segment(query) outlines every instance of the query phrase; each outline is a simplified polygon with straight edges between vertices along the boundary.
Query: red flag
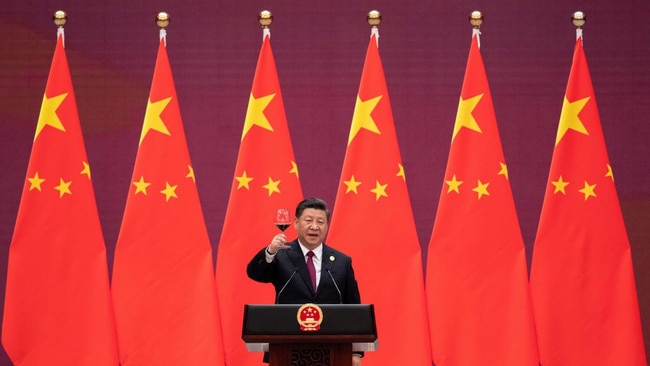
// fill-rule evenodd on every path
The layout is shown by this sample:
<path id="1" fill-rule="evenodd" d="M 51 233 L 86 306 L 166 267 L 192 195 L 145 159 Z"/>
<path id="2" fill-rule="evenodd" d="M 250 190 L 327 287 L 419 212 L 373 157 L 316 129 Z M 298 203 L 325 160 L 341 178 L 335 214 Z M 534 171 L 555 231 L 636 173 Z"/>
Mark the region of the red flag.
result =
<path id="1" fill-rule="evenodd" d="M 413 217 L 386 83 L 377 43 L 377 35 L 373 32 L 368 47 L 353 116 L 350 133 L 327 242 L 352 256 L 362 302 L 374 304 L 379 338 L 379 350 L 365 354 L 371 365 L 424 365 L 430 363 L 430 357 L 421 252 Z"/>
<path id="2" fill-rule="evenodd" d="M 227 364 L 241 366 L 261 364 L 262 354 L 248 352 L 241 336 L 244 304 L 274 302 L 273 286 L 255 282 L 246 276 L 246 267 L 251 258 L 280 231 L 274 225 L 277 208 L 287 208 L 293 217 L 294 208 L 302 199 L 302 191 L 285 113 L 282 95 L 270 41 L 270 35 L 265 35 L 260 51 L 247 110 L 230 197 L 219 244 L 216 275 L 222 312 L 224 341 Z M 297 236 L 292 224 L 286 231 L 288 239 Z"/>
<path id="3" fill-rule="evenodd" d="M 116 248 L 113 273 L 113 291 L 121 362 L 122 366 L 135 365 L 224 365 L 212 252 L 205 224 L 188 149 L 164 37 L 160 44 L 131 184 Z"/>
<path id="4" fill-rule="evenodd" d="M 478 44 L 478 34 L 474 34 L 470 48 L 439 205 L 429 245 L 426 280 L 433 358 L 437 366 L 481 365 L 486 363 L 505 366 L 538 365 L 534 325 L 531 306 L 524 245 L 516 212 L 487 78 Z"/>
<path id="5" fill-rule="evenodd" d="M 576 41 L 571 70 L 568 80 L 547 186 L 535 243 L 531 274 L 531 286 L 538 333 L 540 358 L 543 365 L 646 365 L 645 354 L 629 243 L 622 216 L 600 121 L 594 92 L 581 38 Z"/>
<path id="6" fill-rule="evenodd" d="M 2 334 L 2 342 L 14 365 L 118 365 L 117 346 L 109 285 L 106 251 L 97 210 L 91 176 L 78 115 L 76 102 L 61 33 L 58 38 L 38 120 L 25 183 L 9 253 L 5 303 Z"/>

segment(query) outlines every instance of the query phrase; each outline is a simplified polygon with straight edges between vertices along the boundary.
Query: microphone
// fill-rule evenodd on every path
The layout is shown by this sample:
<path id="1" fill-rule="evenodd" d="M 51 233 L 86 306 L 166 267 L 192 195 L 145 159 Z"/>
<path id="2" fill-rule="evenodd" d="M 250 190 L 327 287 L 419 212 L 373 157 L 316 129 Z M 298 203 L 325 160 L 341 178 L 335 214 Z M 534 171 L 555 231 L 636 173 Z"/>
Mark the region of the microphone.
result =
<path id="1" fill-rule="evenodd" d="M 327 271 L 334 284 L 335 287 L 338 293 L 340 301 L 340 304 L 343 304 L 342 295 L 340 290 L 332 274 L 330 269 L 328 268 L 327 267 Z"/>
<path id="2" fill-rule="evenodd" d="M 282 287 L 278 293 L 276 297 L 276 299 L 275 303 L 278 304 L 279 304 L 279 299 L 281 294 L 287 286 L 297 272 L 299 268 L 295 267 L 293 272 L 289 278 L 286 282 Z"/>

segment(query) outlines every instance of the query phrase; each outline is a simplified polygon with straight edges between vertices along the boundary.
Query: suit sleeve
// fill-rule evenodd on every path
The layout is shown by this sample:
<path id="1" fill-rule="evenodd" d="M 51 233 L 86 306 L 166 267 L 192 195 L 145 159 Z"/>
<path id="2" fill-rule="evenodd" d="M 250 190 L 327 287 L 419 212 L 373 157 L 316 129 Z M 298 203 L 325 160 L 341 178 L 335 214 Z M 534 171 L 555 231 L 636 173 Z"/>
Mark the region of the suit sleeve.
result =
<path id="1" fill-rule="evenodd" d="M 269 263 L 266 262 L 265 247 L 254 256 L 249 263 L 247 267 L 247 273 L 248 277 L 254 280 L 259 282 L 268 283 L 272 281 L 272 274 L 277 261 L 275 259 L 273 262 Z"/>

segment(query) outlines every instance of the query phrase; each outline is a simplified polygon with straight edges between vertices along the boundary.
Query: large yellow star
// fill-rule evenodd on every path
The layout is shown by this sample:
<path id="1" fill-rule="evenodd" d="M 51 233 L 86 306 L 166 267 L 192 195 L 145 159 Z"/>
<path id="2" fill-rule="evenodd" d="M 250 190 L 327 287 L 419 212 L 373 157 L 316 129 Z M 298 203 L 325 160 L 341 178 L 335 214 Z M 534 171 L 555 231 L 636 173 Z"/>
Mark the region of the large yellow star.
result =
<path id="1" fill-rule="evenodd" d="M 62 103 L 66 97 L 67 97 L 68 93 L 65 93 L 49 98 L 44 94 L 40 114 L 38 119 L 37 126 L 34 138 L 34 142 L 45 126 L 50 126 L 61 131 L 65 132 L 66 131 L 61 121 L 56 113 L 56 111 Z"/>
<path id="2" fill-rule="evenodd" d="M 458 194 L 460 193 L 459 190 L 459 186 L 464 183 L 461 181 L 457 180 L 456 176 L 454 173 L 451 180 L 445 180 L 445 182 L 448 186 L 448 187 L 447 193 L 452 193 L 450 192 L 454 191 Z"/>
<path id="3" fill-rule="evenodd" d="M 382 197 L 388 197 L 386 190 L 388 184 L 383 184 L 383 185 L 378 181 L 376 181 L 376 186 L 375 188 L 370 190 L 370 192 L 375 193 L 376 197 L 376 201 L 377 201 Z"/>
<path id="4" fill-rule="evenodd" d="M 60 177 L 60 182 L 58 186 L 54 187 L 54 189 L 59 191 L 60 193 L 60 197 L 61 199 L 64 195 L 65 194 L 71 194 L 70 188 L 69 188 L 72 182 L 73 181 L 67 182 L 66 182 L 61 178 Z"/>
<path id="5" fill-rule="evenodd" d="M 269 198 L 273 193 L 281 193 L 278 186 L 281 181 L 282 180 L 273 181 L 271 177 L 268 178 L 268 183 L 262 187 L 268 190 L 268 194 Z"/>
<path id="6" fill-rule="evenodd" d="M 86 162 L 84 161 L 82 162 L 83 166 L 83 170 L 79 173 L 82 175 L 87 175 L 87 176 L 90 181 L 91 177 L 90 167 L 89 164 Z"/>
<path id="7" fill-rule="evenodd" d="M 245 171 L 244 171 L 241 176 L 237 177 L 236 175 L 235 179 L 238 181 L 238 185 L 237 189 L 239 190 L 243 187 L 247 189 L 248 190 L 250 190 L 249 183 L 249 182 L 253 180 L 255 178 L 249 177 L 247 176 L 247 172 Z"/>
<path id="8" fill-rule="evenodd" d="M 365 101 L 362 101 L 358 95 L 357 96 L 348 143 L 348 146 L 362 128 L 377 134 L 381 134 L 371 114 L 383 96 L 378 96 Z"/>
<path id="9" fill-rule="evenodd" d="M 500 170 L 497 175 L 503 175 L 507 181 L 509 179 L 507 165 L 504 163 L 500 162 Z"/>
<path id="10" fill-rule="evenodd" d="M 405 181 L 405 172 L 404 168 L 402 164 L 398 164 L 398 173 L 395 175 L 398 177 L 402 177 L 403 181 Z"/>
<path id="11" fill-rule="evenodd" d="M 295 174 L 297 179 L 298 178 L 299 178 L 298 168 L 296 163 L 295 161 L 291 161 L 292 169 L 288 172 L 291 174 Z"/>
<path id="12" fill-rule="evenodd" d="M 178 185 L 171 186 L 167 181 L 166 183 L 166 187 L 165 189 L 160 191 L 160 193 L 164 194 L 166 197 L 166 202 L 168 202 L 171 197 L 178 198 L 178 197 L 175 191 L 177 189 Z"/>
<path id="13" fill-rule="evenodd" d="M 561 113 L 557 135 L 556 140 L 556 146 L 563 137 L 564 137 L 568 130 L 571 129 L 588 136 L 589 134 L 584 125 L 578 116 L 590 98 L 590 96 L 573 102 L 569 102 L 565 95 Z"/>
<path id="14" fill-rule="evenodd" d="M 482 131 L 480 127 L 475 119 L 472 114 L 473 111 L 479 102 L 482 98 L 484 94 L 480 94 L 473 97 L 463 100 L 462 97 L 460 98 L 453 132 L 452 141 L 453 141 L 460 130 L 464 127 L 477 132 L 482 133 Z"/>
<path id="15" fill-rule="evenodd" d="M 184 177 L 192 179 L 193 183 L 195 183 L 195 174 L 192 166 L 191 165 L 187 165 L 188 169 L 188 174 Z"/>
<path id="16" fill-rule="evenodd" d="M 250 96 L 241 140 L 243 140 L 251 128 L 255 125 L 267 130 L 273 132 L 274 130 L 264 113 L 264 111 L 276 95 L 275 93 L 264 96 L 256 99 L 251 92 Z"/>
<path id="17" fill-rule="evenodd" d="M 150 130 L 154 130 L 169 136 L 170 134 L 169 130 L 160 116 L 170 102 L 173 97 L 169 97 L 152 103 L 150 99 L 148 101 L 147 108 L 145 114 L 143 129 L 141 133 L 140 144 L 141 144 L 143 140 Z"/>
<path id="18" fill-rule="evenodd" d="M 39 177 L 38 171 L 37 173 L 36 171 L 34 177 L 30 178 L 27 178 L 30 183 L 30 191 L 34 189 L 41 191 L 41 184 L 46 180 L 44 179 Z"/>
<path id="19" fill-rule="evenodd" d="M 590 185 L 586 180 L 584 183 L 584 188 L 583 188 L 578 191 L 584 194 L 584 198 L 585 202 L 589 197 L 596 197 L 595 191 L 596 185 L 597 184 Z"/>
<path id="20" fill-rule="evenodd" d="M 487 189 L 490 183 L 482 183 L 481 180 L 478 180 L 477 187 L 473 188 L 472 191 L 477 192 L 479 201 L 481 199 L 483 195 L 485 195 L 489 196 L 490 194 Z"/>
<path id="21" fill-rule="evenodd" d="M 142 175 L 139 181 L 132 182 L 136 187 L 135 193 L 134 194 L 142 193 L 147 196 L 147 188 L 152 184 L 148 182 L 145 182 L 143 177 Z"/>
<path id="22" fill-rule="evenodd" d="M 349 181 L 343 181 L 346 186 L 346 194 L 350 192 L 353 192 L 354 194 L 358 194 L 357 187 L 363 183 L 356 180 L 354 175 L 352 175 Z"/>
<path id="23" fill-rule="evenodd" d="M 562 178 L 561 174 L 557 181 L 552 181 L 551 183 L 555 186 L 554 193 L 555 194 L 559 192 L 560 192 L 565 195 L 566 195 L 565 189 L 568 184 L 569 186 L 569 182 L 567 182 L 563 181 L 563 176 Z"/>

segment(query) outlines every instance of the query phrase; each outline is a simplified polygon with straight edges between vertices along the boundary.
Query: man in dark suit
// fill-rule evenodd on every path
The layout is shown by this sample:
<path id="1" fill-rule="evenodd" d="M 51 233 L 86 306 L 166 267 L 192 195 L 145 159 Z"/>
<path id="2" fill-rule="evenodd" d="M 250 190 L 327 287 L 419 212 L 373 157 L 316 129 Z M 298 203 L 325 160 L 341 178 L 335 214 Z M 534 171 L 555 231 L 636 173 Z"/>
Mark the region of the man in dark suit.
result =
<path id="1" fill-rule="evenodd" d="M 274 285 L 276 293 L 275 304 L 302 304 L 306 303 L 335 304 L 360 304 L 360 296 L 352 265 L 352 261 L 349 256 L 323 243 L 328 227 L 330 213 L 325 202 L 317 198 L 309 198 L 302 201 L 297 205 L 294 223 L 299 238 L 289 243 L 284 233 L 277 234 L 269 244 L 255 255 L 247 266 L 247 274 L 253 280 Z M 353 354 L 353 366 L 361 365 L 361 354 Z"/>

